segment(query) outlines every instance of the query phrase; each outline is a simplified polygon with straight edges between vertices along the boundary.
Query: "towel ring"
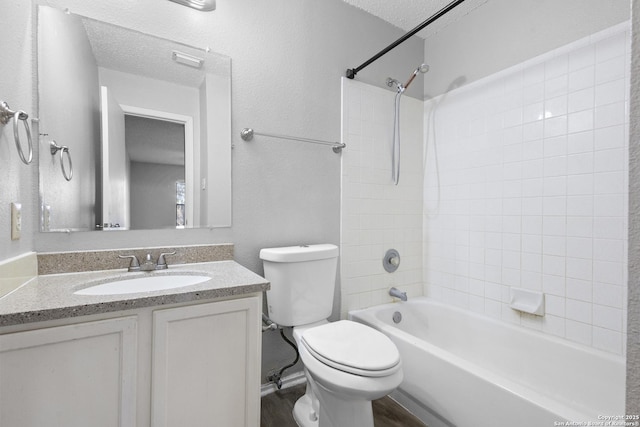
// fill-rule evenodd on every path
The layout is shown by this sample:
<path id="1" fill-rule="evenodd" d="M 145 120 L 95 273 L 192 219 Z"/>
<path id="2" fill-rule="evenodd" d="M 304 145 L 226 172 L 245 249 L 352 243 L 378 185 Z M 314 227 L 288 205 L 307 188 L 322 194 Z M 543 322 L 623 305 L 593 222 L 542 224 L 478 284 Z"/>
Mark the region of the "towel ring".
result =
<path id="1" fill-rule="evenodd" d="M 30 128 L 27 121 L 28 116 L 23 110 L 18 110 L 13 117 L 13 128 L 14 138 L 17 150 L 22 162 L 28 165 L 32 162 L 33 156 L 33 148 L 32 139 L 31 135 Z M 28 145 L 28 159 L 25 159 L 25 157 L 19 135 L 18 123 L 19 121 L 23 122 L 27 137 Z"/>
<path id="2" fill-rule="evenodd" d="M 14 138 L 18 154 L 22 162 L 28 165 L 32 162 L 33 156 L 33 146 L 30 128 L 27 120 L 29 116 L 25 111 L 21 110 L 15 111 L 11 110 L 6 102 L 2 101 L 0 104 L 0 123 L 7 124 L 9 119 L 13 118 L 13 128 Z M 22 121 L 26 132 L 28 145 L 28 156 L 25 156 L 19 134 L 19 121 Z"/>
<path id="3" fill-rule="evenodd" d="M 69 146 L 59 146 L 53 139 L 50 143 L 50 151 L 53 156 L 58 152 L 60 152 L 60 163 L 63 176 L 67 181 L 71 180 L 73 176 L 73 171 L 72 160 L 70 155 Z M 66 153 L 69 166 L 69 174 L 64 165 L 64 161 L 63 154 Z"/>

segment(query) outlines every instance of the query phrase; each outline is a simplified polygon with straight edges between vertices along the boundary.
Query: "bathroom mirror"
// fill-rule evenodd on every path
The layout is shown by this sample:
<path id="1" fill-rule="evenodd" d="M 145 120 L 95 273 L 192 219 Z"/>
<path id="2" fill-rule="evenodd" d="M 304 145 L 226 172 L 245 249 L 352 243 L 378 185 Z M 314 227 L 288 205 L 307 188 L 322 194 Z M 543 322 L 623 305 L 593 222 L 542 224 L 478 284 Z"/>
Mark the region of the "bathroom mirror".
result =
<path id="1" fill-rule="evenodd" d="M 37 58 L 39 153 L 39 177 L 42 231 L 67 231 L 153 229 L 231 226 L 230 58 L 199 48 L 145 34 L 40 4 L 37 15 Z M 53 143 L 64 149 L 52 150 Z"/>

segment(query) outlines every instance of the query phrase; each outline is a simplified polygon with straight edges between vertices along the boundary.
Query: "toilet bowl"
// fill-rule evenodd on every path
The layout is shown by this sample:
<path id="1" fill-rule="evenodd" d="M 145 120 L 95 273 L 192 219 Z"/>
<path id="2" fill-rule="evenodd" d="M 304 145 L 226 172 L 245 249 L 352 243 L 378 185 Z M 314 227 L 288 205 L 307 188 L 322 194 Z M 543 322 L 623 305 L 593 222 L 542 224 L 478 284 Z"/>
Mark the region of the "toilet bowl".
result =
<path id="1" fill-rule="evenodd" d="M 386 396 L 402 382 L 402 366 L 398 350 L 390 339 L 380 332 L 362 324 L 345 320 L 329 323 L 327 318 L 331 316 L 337 264 L 338 247 L 329 244 L 263 249 L 259 253 L 263 261 L 265 276 L 272 286 L 267 293 L 267 303 L 270 319 L 282 326 L 294 326 L 293 334 L 304 366 L 307 383 L 306 394 L 295 403 L 293 414 L 298 425 L 305 427 L 374 427 L 371 400 Z"/>
<path id="2" fill-rule="evenodd" d="M 397 348 L 388 337 L 377 331 L 364 325 L 346 320 L 336 322 L 310 327 L 294 328 L 294 334 L 308 381 L 307 392 L 304 397 L 298 400 L 294 408 L 294 417 L 299 425 L 305 427 L 333 427 L 346 426 L 373 427 L 373 414 L 370 401 L 386 396 L 402 383 L 402 365 Z"/>
<path id="3" fill-rule="evenodd" d="M 336 427 L 345 426 L 374 427 L 371 401 L 385 396 L 398 387 L 403 378 L 399 353 L 390 339 L 381 333 L 364 325 L 346 320 L 306 328 L 294 328 L 294 335 L 308 382 L 306 395 L 297 401 L 294 410 L 294 417 L 299 425 L 305 427 Z"/>

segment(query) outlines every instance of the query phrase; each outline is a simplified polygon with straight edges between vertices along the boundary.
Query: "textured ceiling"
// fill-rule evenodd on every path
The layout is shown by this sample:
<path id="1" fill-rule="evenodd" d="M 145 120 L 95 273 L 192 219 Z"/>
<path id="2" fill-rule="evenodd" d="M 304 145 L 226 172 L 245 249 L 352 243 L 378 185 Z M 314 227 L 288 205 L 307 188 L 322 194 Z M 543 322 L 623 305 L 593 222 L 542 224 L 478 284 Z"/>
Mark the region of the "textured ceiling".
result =
<path id="1" fill-rule="evenodd" d="M 230 61 L 228 57 L 211 52 L 206 52 L 202 49 L 159 38 L 121 27 L 82 17 L 82 20 L 98 66 L 118 71 L 171 82 L 182 85 L 193 87 L 197 87 L 202 83 L 205 73 L 221 75 L 230 75 Z M 204 64 L 201 69 L 197 69 L 177 63 L 171 59 L 173 50 L 204 59 Z"/>
<path id="2" fill-rule="evenodd" d="M 411 30 L 451 2 L 451 0 L 342 0 L 345 2 L 359 8 L 392 24 L 397 27 L 407 31 Z M 417 34 L 419 37 L 426 38 L 480 6 L 489 0 L 466 0 L 448 13 Z"/>

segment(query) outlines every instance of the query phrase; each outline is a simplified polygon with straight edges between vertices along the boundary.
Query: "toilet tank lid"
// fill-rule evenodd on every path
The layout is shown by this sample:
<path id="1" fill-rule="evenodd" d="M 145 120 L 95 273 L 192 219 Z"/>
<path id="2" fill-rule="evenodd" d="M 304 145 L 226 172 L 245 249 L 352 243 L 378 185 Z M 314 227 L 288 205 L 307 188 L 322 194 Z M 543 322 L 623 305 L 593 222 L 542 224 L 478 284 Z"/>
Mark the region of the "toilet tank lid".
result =
<path id="1" fill-rule="evenodd" d="M 317 244 L 315 245 L 307 245 L 261 249 L 260 254 L 260 259 L 275 262 L 299 262 L 332 258 L 336 258 L 339 253 L 339 249 L 336 245 L 330 244 Z"/>

